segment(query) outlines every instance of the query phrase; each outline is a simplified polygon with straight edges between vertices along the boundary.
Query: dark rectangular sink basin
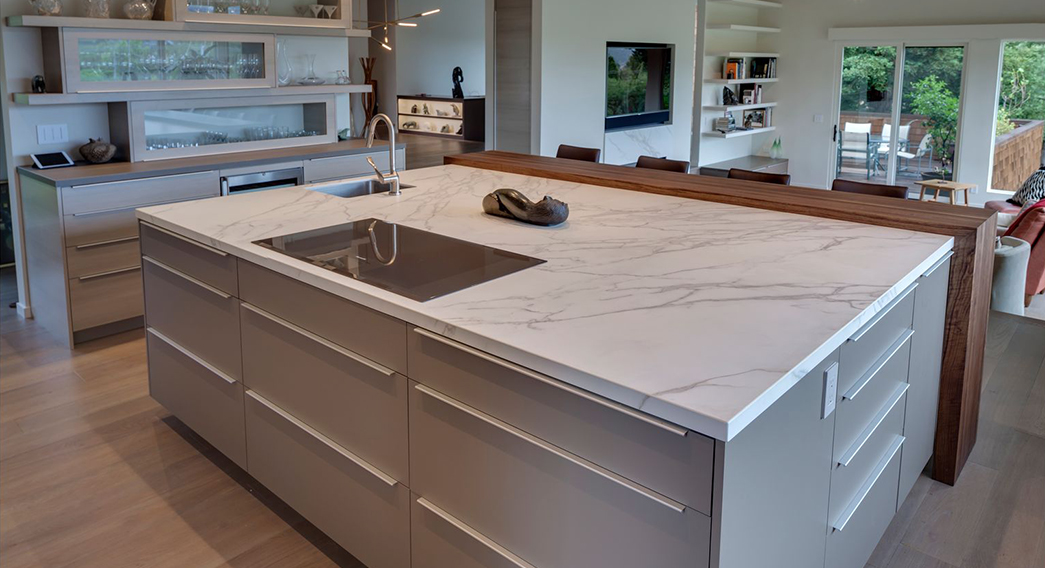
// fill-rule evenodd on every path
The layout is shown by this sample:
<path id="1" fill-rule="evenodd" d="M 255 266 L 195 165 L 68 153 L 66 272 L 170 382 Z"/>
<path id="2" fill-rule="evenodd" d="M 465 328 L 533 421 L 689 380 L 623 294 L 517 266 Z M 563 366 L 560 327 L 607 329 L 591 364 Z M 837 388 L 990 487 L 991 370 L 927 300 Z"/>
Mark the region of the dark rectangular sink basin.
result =
<path id="1" fill-rule="evenodd" d="M 360 180 L 338 180 L 320 183 L 306 187 L 306 189 L 331 195 L 344 198 L 349 198 L 388 192 L 390 188 L 390 184 L 385 184 L 374 178 L 369 178 Z M 401 184 L 399 188 L 404 189 L 415 187 L 407 184 Z"/>

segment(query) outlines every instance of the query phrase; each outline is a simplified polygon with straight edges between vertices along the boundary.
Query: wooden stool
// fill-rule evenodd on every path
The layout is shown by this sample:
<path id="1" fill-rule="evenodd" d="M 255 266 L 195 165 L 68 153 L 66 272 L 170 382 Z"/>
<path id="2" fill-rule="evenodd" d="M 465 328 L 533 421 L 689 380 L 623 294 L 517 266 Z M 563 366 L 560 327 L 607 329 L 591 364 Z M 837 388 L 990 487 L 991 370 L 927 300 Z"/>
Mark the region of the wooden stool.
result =
<path id="1" fill-rule="evenodd" d="M 932 201 L 939 202 L 940 191 L 949 191 L 949 203 L 958 205 L 956 193 L 962 192 L 963 200 L 965 202 L 960 205 L 969 206 L 968 191 L 977 187 L 975 184 L 961 183 L 943 180 L 927 180 L 916 182 L 920 189 L 919 200 L 923 202 L 926 189 L 931 189 L 935 191 L 931 198 Z"/>

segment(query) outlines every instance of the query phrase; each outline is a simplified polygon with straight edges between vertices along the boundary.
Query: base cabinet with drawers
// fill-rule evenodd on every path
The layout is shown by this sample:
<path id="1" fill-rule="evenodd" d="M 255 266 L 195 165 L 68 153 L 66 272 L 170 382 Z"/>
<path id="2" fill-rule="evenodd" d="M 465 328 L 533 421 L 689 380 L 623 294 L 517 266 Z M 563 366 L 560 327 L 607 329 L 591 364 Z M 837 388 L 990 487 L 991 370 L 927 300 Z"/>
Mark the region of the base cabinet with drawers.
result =
<path id="1" fill-rule="evenodd" d="M 634 568 L 746 568 L 750 566 L 852 568 L 863 566 L 905 496 L 906 472 L 920 472 L 931 455 L 934 415 L 943 319 L 938 305 L 946 293 L 946 260 L 897 297 L 841 347 L 814 366 L 786 394 L 729 442 L 718 441 L 649 415 L 143 222 L 141 229 L 151 396 L 370 568 Z M 825 387 L 837 380 L 834 411 L 823 414 Z"/>

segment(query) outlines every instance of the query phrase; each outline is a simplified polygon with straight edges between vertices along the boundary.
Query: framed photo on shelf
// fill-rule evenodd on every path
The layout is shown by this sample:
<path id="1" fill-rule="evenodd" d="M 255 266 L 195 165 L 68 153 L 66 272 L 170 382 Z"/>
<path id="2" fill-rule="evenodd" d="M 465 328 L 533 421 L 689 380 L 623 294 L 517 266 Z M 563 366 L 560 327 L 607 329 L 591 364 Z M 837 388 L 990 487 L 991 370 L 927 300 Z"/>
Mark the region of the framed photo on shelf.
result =
<path id="1" fill-rule="evenodd" d="M 753 109 L 751 110 L 747 110 L 743 112 L 743 125 L 747 128 L 762 128 L 767 126 L 766 119 L 765 109 Z"/>

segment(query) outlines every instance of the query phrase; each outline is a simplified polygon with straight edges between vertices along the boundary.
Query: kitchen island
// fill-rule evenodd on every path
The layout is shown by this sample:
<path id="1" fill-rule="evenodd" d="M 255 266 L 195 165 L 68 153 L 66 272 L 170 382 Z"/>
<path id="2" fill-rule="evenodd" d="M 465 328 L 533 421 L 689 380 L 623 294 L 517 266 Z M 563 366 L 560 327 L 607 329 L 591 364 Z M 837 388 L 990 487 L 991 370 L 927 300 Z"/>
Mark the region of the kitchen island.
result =
<path id="1" fill-rule="evenodd" d="M 343 199 L 301 187 L 139 209 L 152 396 L 369 566 L 530 566 L 545 567 L 620 566 L 862 566 L 932 451 L 950 237 L 456 166 L 403 172 L 404 194 Z M 255 241 L 371 217 L 540 259 L 542 264 L 425 302 L 415 301 L 259 246 Z M 481 214 L 481 196 L 500 187 L 513 187 L 534 198 L 549 194 L 570 204 L 572 217 L 559 228 L 536 228 Z"/>

